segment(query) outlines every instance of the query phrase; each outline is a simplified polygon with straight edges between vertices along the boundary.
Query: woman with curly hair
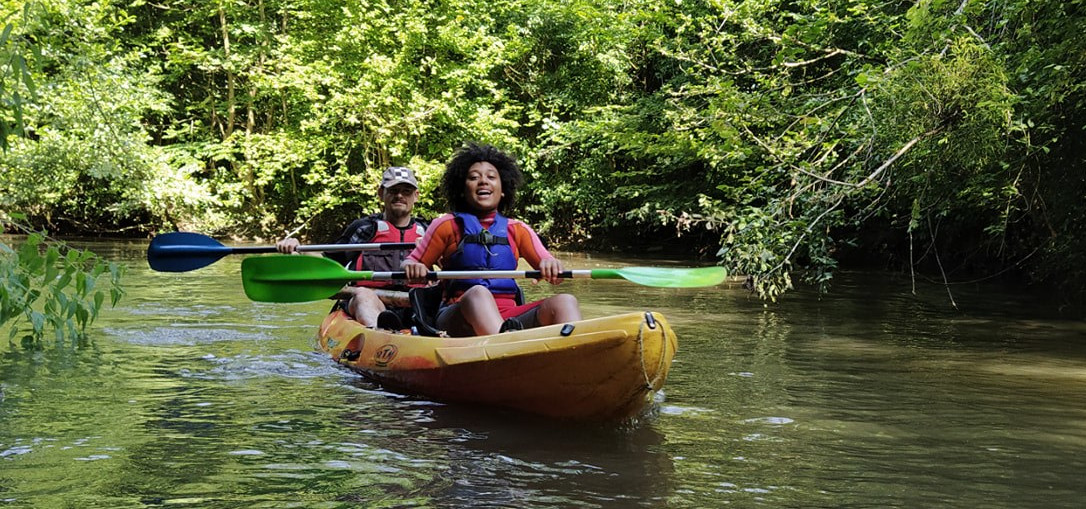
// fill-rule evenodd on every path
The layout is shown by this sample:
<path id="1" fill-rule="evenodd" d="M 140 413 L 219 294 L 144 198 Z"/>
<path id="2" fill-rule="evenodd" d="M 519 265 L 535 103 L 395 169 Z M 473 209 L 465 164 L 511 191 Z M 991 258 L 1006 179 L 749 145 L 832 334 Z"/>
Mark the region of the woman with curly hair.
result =
<path id="1" fill-rule="evenodd" d="M 468 144 L 457 151 L 447 164 L 442 183 L 442 190 L 451 212 L 433 221 L 423 238 L 401 266 L 409 279 L 423 279 L 431 267 L 438 266 L 445 270 L 516 270 L 519 258 L 523 258 L 551 284 L 562 283 L 559 275 L 563 270 L 561 262 L 548 252 L 535 232 L 523 222 L 506 217 L 514 205 L 517 189 L 522 183 L 522 174 L 515 160 L 491 145 Z M 528 328 L 580 320 L 581 314 L 576 298 L 568 294 L 560 294 L 519 306 L 516 300 L 519 290 L 516 281 L 511 279 L 445 280 L 444 300 L 436 318 L 436 327 L 454 336 L 488 335 L 512 329 Z"/>

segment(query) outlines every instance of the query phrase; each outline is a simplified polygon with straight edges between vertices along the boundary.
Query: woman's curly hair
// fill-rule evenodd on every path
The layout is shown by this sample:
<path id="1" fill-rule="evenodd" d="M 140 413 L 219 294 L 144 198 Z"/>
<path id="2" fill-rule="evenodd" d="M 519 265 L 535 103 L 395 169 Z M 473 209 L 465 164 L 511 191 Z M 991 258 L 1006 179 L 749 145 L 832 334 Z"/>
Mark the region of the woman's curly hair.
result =
<path id="1" fill-rule="evenodd" d="M 466 180 L 469 168 L 474 164 L 480 162 L 488 162 L 496 167 L 499 172 L 503 195 L 497 209 L 505 216 L 514 208 L 517 188 L 523 183 L 523 175 L 515 159 L 491 145 L 468 143 L 457 151 L 448 162 L 442 179 L 441 190 L 451 212 L 471 212 L 475 211 L 467 204 L 465 194 Z"/>

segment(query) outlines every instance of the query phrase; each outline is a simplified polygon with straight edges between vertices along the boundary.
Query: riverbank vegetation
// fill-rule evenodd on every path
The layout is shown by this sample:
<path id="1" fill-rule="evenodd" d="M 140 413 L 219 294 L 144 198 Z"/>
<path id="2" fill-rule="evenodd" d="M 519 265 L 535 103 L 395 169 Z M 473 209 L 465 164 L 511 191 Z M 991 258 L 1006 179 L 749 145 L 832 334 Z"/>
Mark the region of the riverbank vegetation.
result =
<path id="1" fill-rule="evenodd" d="M 23 347 L 39 348 L 49 332 L 57 345 L 79 345 L 84 339 L 87 326 L 94 322 L 107 299 L 111 306 L 115 305 L 124 294 L 120 281 L 125 269 L 124 265 L 104 260 L 90 251 L 71 248 L 61 241 L 47 238 L 39 232 L 28 231 L 24 240 L 14 247 L 0 240 L 0 332 L 5 332 L 9 343 L 20 337 Z M 13 221 L 23 220 L 19 214 L 14 214 Z"/>
<path id="2" fill-rule="evenodd" d="M 432 197 L 444 160 L 466 139 L 494 143 L 519 155 L 529 181 L 518 211 L 552 243 L 576 249 L 683 249 L 747 275 L 760 295 L 773 299 L 792 286 L 794 277 L 825 286 L 842 263 L 876 264 L 948 284 L 997 276 L 1015 276 L 1077 300 L 1086 290 L 1086 184 L 1083 169 L 1084 87 L 1084 0 L 827 1 L 801 0 L 566 1 L 289 0 L 183 1 L 0 0 L 0 122 L 6 148 L 0 155 L 0 214 L 17 210 L 35 227 L 53 231 L 137 235 L 176 229 L 272 239 L 294 232 L 323 242 L 351 218 L 377 209 L 374 184 L 385 165 L 412 165 L 423 179 L 420 212 L 429 216 L 442 210 Z"/>

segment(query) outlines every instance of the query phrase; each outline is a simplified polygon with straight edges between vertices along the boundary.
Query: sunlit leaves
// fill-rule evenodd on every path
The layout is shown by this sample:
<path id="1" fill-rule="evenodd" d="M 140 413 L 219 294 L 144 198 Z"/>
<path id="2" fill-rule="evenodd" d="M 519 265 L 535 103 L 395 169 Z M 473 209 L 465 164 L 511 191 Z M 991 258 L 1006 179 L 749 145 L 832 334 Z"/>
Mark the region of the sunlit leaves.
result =
<path id="1" fill-rule="evenodd" d="M 168 151 L 149 145 L 152 136 L 147 129 L 147 120 L 165 115 L 170 109 L 169 96 L 157 88 L 156 63 L 142 48 L 125 47 L 118 36 L 134 18 L 108 2 L 83 3 L 53 0 L 25 3 L 34 6 L 30 16 L 24 15 L 15 34 L 32 43 L 35 65 L 32 71 L 40 93 L 36 101 L 23 107 L 28 137 L 12 140 L 8 150 L 0 154 L 0 208 L 24 211 L 37 224 L 60 230 L 82 228 L 120 232 L 140 221 L 167 222 L 172 214 L 179 216 L 207 206 L 187 207 L 176 201 L 181 187 L 188 201 L 198 200 L 201 193 L 188 176 L 192 171 L 172 158 Z"/>
<path id="2" fill-rule="evenodd" d="M 34 15 L 32 3 L 24 3 L 21 11 L 8 11 L 6 6 L 0 10 L 0 150 L 6 151 L 9 147 L 9 135 L 25 136 L 25 108 L 31 102 L 37 99 L 37 86 L 28 60 L 40 55 L 40 48 L 29 41 L 21 26 Z"/>

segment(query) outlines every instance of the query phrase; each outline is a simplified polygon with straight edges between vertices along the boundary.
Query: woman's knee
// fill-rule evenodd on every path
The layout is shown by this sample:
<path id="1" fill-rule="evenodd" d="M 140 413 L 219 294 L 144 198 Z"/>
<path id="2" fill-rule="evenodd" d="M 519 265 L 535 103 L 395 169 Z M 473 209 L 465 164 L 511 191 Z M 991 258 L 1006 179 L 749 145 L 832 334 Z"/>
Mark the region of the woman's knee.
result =
<path id="1" fill-rule="evenodd" d="M 571 294 L 564 294 L 558 294 L 550 297 L 558 306 L 565 307 L 570 307 L 577 308 L 579 305 L 577 298 Z"/>
<path id="2" fill-rule="evenodd" d="M 547 298 L 544 303 L 545 307 L 541 311 L 549 318 L 548 322 L 552 323 L 576 321 L 581 319 L 581 315 L 578 302 L 575 296 L 568 294 L 559 294 Z"/>
<path id="3" fill-rule="evenodd" d="M 473 306 L 486 305 L 496 305 L 496 302 L 492 293 L 485 286 L 473 286 L 464 292 L 460 298 L 460 302 Z"/>

